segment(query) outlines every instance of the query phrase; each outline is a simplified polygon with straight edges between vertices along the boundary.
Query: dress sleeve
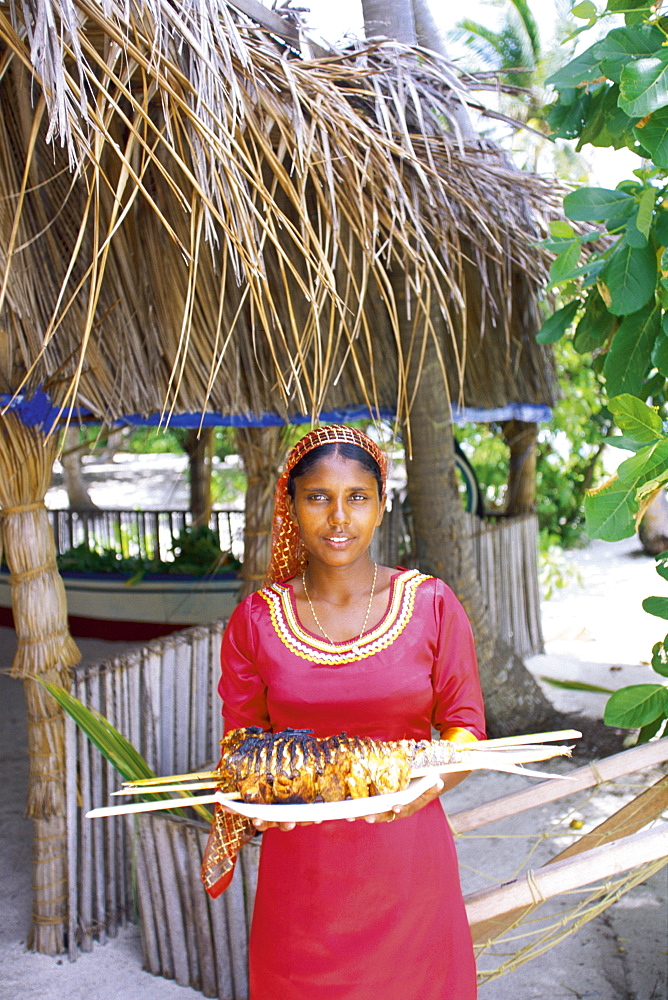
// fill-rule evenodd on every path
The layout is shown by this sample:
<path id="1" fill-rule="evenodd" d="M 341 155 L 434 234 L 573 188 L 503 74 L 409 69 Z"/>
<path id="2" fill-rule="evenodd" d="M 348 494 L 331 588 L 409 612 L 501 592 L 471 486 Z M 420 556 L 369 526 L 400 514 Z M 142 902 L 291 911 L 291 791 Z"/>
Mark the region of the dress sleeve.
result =
<path id="1" fill-rule="evenodd" d="M 467 735 L 454 732 L 463 728 L 477 739 L 485 739 L 484 707 L 478 674 L 476 654 L 471 626 L 463 607 L 450 588 L 440 580 L 435 580 L 434 606 L 437 630 L 437 645 L 432 680 L 434 695 L 432 715 L 432 724 L 444 737 L 458 740 Z"/>
<path id="2" fill-rule="evenodd" d="M 252 726 L 269 729 L 270 725 L 267 704 L 267 687 L 257 667 L 256 645 L 252 619 L 252 610 L 254 595 L 250 595 L 234 611 L 224 632 L 221 650 L 221 677 L 218 688 L 223 704 L 222 711 L 225 723 L 225 733 L 231 729 Z"/>

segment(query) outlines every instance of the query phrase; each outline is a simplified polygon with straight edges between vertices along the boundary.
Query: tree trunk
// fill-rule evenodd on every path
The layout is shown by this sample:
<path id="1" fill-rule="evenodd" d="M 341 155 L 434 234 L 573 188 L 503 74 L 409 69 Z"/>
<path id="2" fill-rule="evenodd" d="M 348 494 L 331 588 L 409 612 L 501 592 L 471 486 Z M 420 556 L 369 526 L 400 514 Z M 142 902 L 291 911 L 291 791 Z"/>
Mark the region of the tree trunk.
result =
<path id="1" fill-rule="evenodd" d="M 397 263 L 396 273 L 390 276 L 397 310 L 402 350 L 407 364 L 407 397 L 413 400 L 410 415 L 411 453 L 407 460 L 408 498 L 412 510 L 419 568 L 447 581 L 463 604 L 473 627 L 485 702 L 489 735 L 528 732 L 552 713 L 552 707 L 518 655 L 491 631 L 481 588 L 476 576 L 472 543 L 466 528 L 456 480 L 451 410 L 447 387 L 432 334 L 428 331 L 424 354 L 419 354 L 427 320 L 434 331 L 443 331 L 443 317 L 433 295 L 428 316 L 414 324 L 406 299 L 406 279 Z M 420 9 L 420 43 L 445 55 L 441 37 L 427 37 L 426 31 L 436 29 Z M 464 139 L 476 136 L 463 105 L 456 123 Z M 405 6 L 415 11 L 414 3 L 403 0 L 383 0 L 383 10 L 397 13 Z M 369 0 L 363 0 L 366 34 L 370 32 L 366 14 L 372 10 Z M 394 37 L 409 45 L 415 40 L 397 30 Z"/>
<path id="2" fill-rule="evenodd" d="M 201 430 L 191 429 L 187 431 L 184 446 L 189 459 L 190 505 L 193 527 L 208 526 L 212 511 L 211 484 L 212 464 L 214 445 L 214 428 L 202 428 Z"/>
<path id="3" fill-rule="evenodd" d="M 390 2 L 390 0 L 362 0 L 362 6 L 366 38 L 381 36 L 398 40 L 407 44 L 416 44 L 417 39 L 416 35 L 412 4 L 406 0 L 402 2 Z"/>
<path id="4" fill-rule="evenodd" d="M 270 557 L 274 493 L 275 485 L 286 450 L 284 427 L 251 427 L 238 429 L 236 433 L 237 446 L 243 462 L 247 478 L 247 489 L 245 502 L 244 558 L 241 574 L 243 581 L 239 594 L 239 601 L 263 585 Z"/>
<path id="5" fill-rule="evenodd" d="M 656 556 L 668 550 L 668 499 L 665 490 L 660 490 L 655 496 L 649 505 L 640 523 L 638 531 L 640 541 L 644 549 L 648 554 Z"/>
<path id="6" fill-rule="evenodd" d="M 551 716 L 553 709 L 519 656 L 492 632 L 475 566 L 473 548 L 457 486 L 454 458 L 454 442 L 450 401 L 433 337 L 429 335 L 421 358 L 421 332 L 419 328 L 413 344 L 413 322 L 408 315 L 403 275 L 393 282 L 404 355 L 409 362 L 407 377 L 409 397 L 415 391 L 410 417 L 410 454 L 407 459 L 408 500 L 412 514 L 418 566 L 422 571 L 443 579 L 453 590 L 465 608 L 474 632 L 489 735 L 496 736 L 529 732 Z M 435 305 L 429 318 L 437 332 L 443 323 L 439 308 Z"/>
<path id="7" fill-rule="evenodd" d="M 64 486 L 68 496 L 68 500 L 70 508 L 96 510 L 97 506 L 90 497 L 88 489 L 83 477 L 82 457 L 84 453 L 88 451 L 88 446 L 79 444 L 79 427 L 71 424 L 65 432 L 64 449 L 60 459 L 63 469 Z"/>
<path id="8" fill-rule="evenodd" d="M 57 442 L 55 435 L 48 441 L 38 429 L 25 427 L 13 414 L 0 415 L 0 524 L 12 589 L 12 603 L 18 646 L 11 676 L 24 679 L 27 705 L 30 766 L 27 811 L 34 820 L 33 923 L 28 946 L 45 954 L 58 954 L 66 949 L 67 909 L 67 839 L 66 834 L 64 724 L 61 711 L 36 677 L 69 687 L 70 668 L 81 658 L 68 630 L 65 590 L 55 562 L 55 545 L 44 497 L 49 484 Z"/>
<path id="9" fill-rule="evenodd" d="M 536 444 L 538 428 L 537 423 L 529 423 L 511 419 L 503 424 L 503 435 L 510 452 L 508 487 L 505 508 L 505 514 L 509 516 L 517 516 L 535 511 L 536 487 Z"/>

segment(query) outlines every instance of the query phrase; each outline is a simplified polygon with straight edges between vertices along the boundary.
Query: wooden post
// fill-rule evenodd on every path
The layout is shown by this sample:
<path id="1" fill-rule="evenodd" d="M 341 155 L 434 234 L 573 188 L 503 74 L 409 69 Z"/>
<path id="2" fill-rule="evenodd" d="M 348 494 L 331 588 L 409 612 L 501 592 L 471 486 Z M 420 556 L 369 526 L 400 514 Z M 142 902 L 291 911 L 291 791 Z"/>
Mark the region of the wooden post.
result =
<path id="1" fill-rule="evenodd" d="M 214 445 L 214 428 L 202 428 L 201 430 L 192 429 L 187 432 L 184 446 L 189 462 L 190 484 L 190 507 L 193 517 L 193 527 L 208 526 L 212 510 L 211 487 L 212 462 Z"/>
<path id="2" fill-rule="evenodd" d="M 0 523 L 12 589 L 12 603 L 18 646 L 11 674 L 24 680 L 27 706 L 30 765 L 27 812 L 34 820 L 33 924 L 28 946 L 47 955 L 65 951 L 67 922 L 67 842 L 65 792 L 64 726 L 62 713 L 36 677 L 69 686 L 70 668 L 81 658 L 68 630 L 65 590 L 55 563 L 55 542 L 44 498 L 50 482 L 57 441 L 55 435 L 48 439 L 40 429 L 26 427 L 14 414 L 0 414 Z"/>
<path id="3" fill-rule="evenodd" d="M 505 509 L 505 514 L 511 517 L 535 511 L 536 469 L 536 445 L 538 424 L 511 420 L 503 424 L 503 435 L 510 451 L 508 488 Z"/>

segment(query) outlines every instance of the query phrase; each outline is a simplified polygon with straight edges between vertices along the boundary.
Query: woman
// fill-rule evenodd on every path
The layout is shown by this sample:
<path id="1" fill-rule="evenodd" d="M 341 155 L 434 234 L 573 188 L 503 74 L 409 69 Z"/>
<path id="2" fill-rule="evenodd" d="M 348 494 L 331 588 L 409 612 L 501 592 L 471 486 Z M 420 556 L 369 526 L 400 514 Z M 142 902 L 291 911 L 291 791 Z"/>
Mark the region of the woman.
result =
<path id="1" fill-rule="evenodd" d="M 430 738 L 433 724 L 446 739 L 474 739 L 483 737 L 483 710 L 470 627 L 462 607 L 445 584 L 413 570 L 397 570 L 374 563 L 368 550 L 384 511 L 386 463 L 376 444 L 356 429 L 335 425 L 311 431 L 292 451 L 277 487 L 271 562 L 267 586 L 241 603 L 232 616 L 223 640 L 221 692 L 226 729 L 256 725 L 265 729 L 308 728 L 320 737 L 342 732 L 389 740 Z M 438 796 L 460 779 L 450 775 L 411 804 L 361 821 L 329 821 L 320 825 L 255 823 L 264 835 L 250 945 L 251 1000 L 473 1000 L 476 994 L 473 953 L 461 894 L 454 845 Z"/>

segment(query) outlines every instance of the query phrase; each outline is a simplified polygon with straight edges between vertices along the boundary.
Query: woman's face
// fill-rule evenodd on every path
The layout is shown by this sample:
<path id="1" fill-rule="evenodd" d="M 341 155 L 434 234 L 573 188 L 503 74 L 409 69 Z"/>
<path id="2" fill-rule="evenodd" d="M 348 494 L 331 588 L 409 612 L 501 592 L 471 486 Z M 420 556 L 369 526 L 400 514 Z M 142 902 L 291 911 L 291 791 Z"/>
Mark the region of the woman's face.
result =
<path id="1" fill-rule="evenodd" d="M 379 500 L 377 479 L 357 461 L 334 454 L 325 456 L 306 473 L 295 478 L 295 499 L 289 498 L 290 515 L 299 528 L 302 541 L 309 554 L 309 562 L 318 561 L 329 566 L 347 566 L 366 556 L 375 529 L 381 522 L 384 510 L 384 498 Z"/>

